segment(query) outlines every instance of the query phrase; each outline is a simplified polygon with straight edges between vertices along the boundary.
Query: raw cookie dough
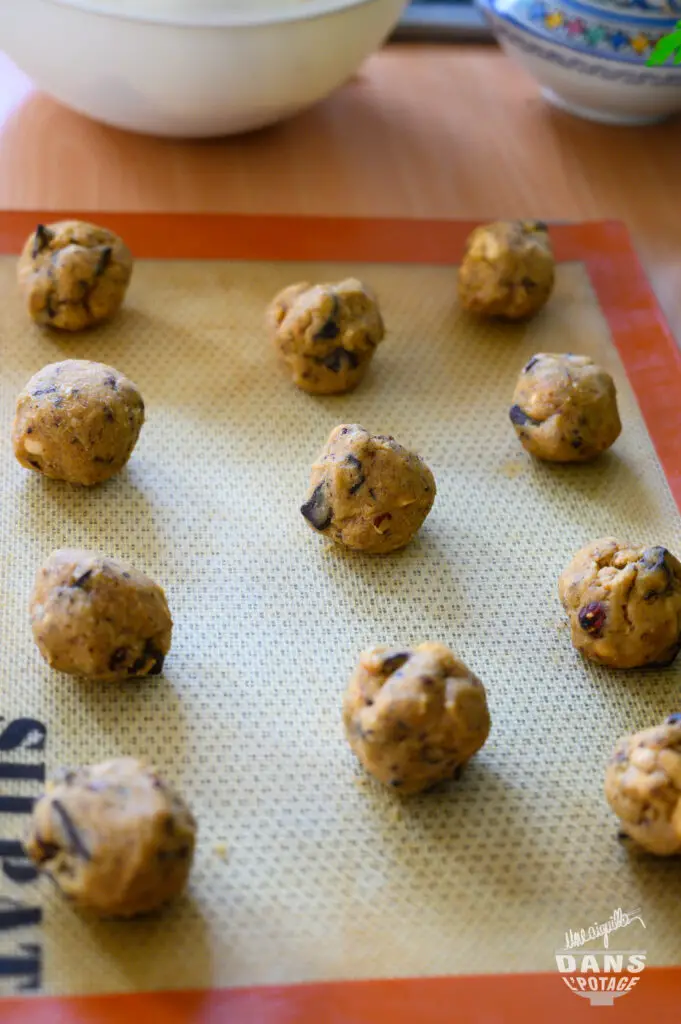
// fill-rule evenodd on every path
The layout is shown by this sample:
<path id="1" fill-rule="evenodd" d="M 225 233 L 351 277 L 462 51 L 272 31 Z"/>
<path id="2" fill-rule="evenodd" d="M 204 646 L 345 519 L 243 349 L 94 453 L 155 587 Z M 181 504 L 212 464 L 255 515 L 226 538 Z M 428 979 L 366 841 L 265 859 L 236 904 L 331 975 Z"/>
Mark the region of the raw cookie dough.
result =
<path id="1" fill-rule="evenodd" d="M 275 346 L 295 385 L 308 393 L 318 395 L 343 393 L 354 389 L 364 377 L 377 345 L 385 337 L 384 325 L 376 299 L 368 287 L 352 277 L 335 284 L 311 285 L 307 283 L 294 284 L 277 295 L 268 309 L 267 318 Z"/>
<path id="2" fill-rule="evenodd" d="M 621 432 L 615 385 L 610 375 L 588 357 L 579 355 L 538 353 L 528 361 L 517 382 L 510 411 L 510 419 L 524 448 L 536 458 L 556 462 L 583 462 L 593 459 L 612 445 Z"/>
<path id="3" fill-rule="evenodd" d="M 380 781 L 395 788 L 402 795 L 417 793 L 455 775 L 485 743 L 490 729 L 490 720 L 484 687 L 478 678 L 441 643 L 424 643 L 413 648 L 380 646 L 362 654 L 358 666 L 351 678 L 344 698 L 343 717 L 348 742 L 365 769 Z"/>
<path id="4" fill-rule="evenodd" d="M 332 432 L 325 447 L 312 467 L 309 497 L 301 508 L 301 513 L 313 528 L 335 542 L 348 548 L 374 554 L 384 554 L 405 546 L 421 527 L 433 504 L 436 488 L 432 473 L 420 457 L 386 435 L 372 435 L 359 424 L 338 425 Z"/>
<path id="5" fill-rule="evenodd" d="M 559 579 L 559 595 L 570 620 L 572 643 L 581 653 L 595 662 L 615 668 L 629 668 L 667 665 L 674 660 L 681 646 L 681 563 L 662 546 L 646 547 L 626 545 L 612 538 L 605 538 L 593 542 L 579 551 Z"/>
<path id="6" fill-rule="evenodd" d="M 149 578 L 129 565 L 89 551 L 63 549 L 54 551 L 37 574 L 29 607 L 34 639 L 44 659 L 57 671 L 107 682 L 160 674 L 171 644 L 172 620 L 163 590 Z"/>
<path id="7" fill-rule="evenodd" d="M 620 820 L 622 831 L 651 853 L 663 856 L 681 854 L 681 714 L 672 714 L 663 724 L 620 739 L 611 757 L 606 773 L 605 794 L 609 804 Z"/>
<path id="8" fill-rule="evenodd" d="M 18 265 L 18 280 L 26 300 L 29 314 L 36 323 L 71 332 L 87 328 L 111 318 L 122 304 L 132 271 L 132 256 L 123 241 L 114 233 L 86 222 L 67 220 L 37 227 L 25 243 Z"/>
<path id="9" fill-rule="evenodd" d="M 511 320 L 523 319 L 535 313 L 548 301 L 554 285 L 554 259 L 547 226 L 540 221 L 512 221 L 494 223 L 476 228 L 467 241 L 464 257 L 459 269 L 458 284 L 459 301 L 463 308 L 474 314 Z"/>
<path id="10" fill-rule="evenodd" d="M 67 360 L 46 366 L 32 377 L 18 397 L 12 435 L 15 455 L 21 464 L 46 476 L 79 485 L 92 486 L 105 481 L 120 471 L 127 462 L 136 444 L 145 417 L 144 402 L 135 384 L 117 370 L 107 365 L 86 360 Z"/>
<path id="11" fill-rule="evenodd" d="M 35 805 L 26 846 L 29 856 L 57 885 L 65 896 L 79 907 L 89 909 L 102 916 L 130 917 L 152 911 L 181 893 L 187 883 L 195 846 L 196 822 L 182 798 L 159 777 L 156 770 L 130 756 L 57 774 Z"/>

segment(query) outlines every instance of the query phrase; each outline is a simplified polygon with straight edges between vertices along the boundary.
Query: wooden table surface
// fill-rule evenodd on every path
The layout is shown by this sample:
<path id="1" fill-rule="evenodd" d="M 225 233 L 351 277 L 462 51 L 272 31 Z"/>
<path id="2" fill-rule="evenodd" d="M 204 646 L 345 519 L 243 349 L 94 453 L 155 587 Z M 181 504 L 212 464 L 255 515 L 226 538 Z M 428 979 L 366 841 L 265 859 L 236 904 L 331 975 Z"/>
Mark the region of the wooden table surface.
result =
<path id="1" fill-rule="evenodd" d="M 0 208 L 210 211 L 470 218 L 534 216 L 549 220 L 612 217 L 626 221 L 676 336 L 681 340 L 681 133 L 679 120 L 648 128 L 615 128 L 581 122 L 544 105 L 532 80 L 492 46 L 420 46 L 394 44 L 368 61 L 356 77 L 326 102 L 290 122 L 246 137 L 206 142 L 179 142 L 134 136 L 90 122 L 36 93 L 25 79 L 0 53 Z"/>

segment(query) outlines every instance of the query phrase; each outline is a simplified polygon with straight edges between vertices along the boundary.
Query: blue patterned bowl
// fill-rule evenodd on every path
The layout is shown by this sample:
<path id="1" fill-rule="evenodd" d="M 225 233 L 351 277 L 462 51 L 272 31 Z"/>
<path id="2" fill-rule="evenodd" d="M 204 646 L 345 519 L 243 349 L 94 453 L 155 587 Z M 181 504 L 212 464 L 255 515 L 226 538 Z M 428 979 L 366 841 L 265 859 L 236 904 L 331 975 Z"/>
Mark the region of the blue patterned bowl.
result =
<path id="1" fill-rule="evenodd" d="M 505 52 L 524 66 L 540 85 L 542 95 L 553 104 L 578 116 L 603 123 L 631 125 L 652 123 L 663 120 L 681 110 L 681 66 L 646 67 L 646 62 L 658 40 L 674 30 L 678 18 L 669 15 L 670 4 L 652 9 L 653 0 L 637 0 L 637 11 L 626 1 L 602 0 L 597 3 L 584 3 L 577 0 L 477 0 Z"/>

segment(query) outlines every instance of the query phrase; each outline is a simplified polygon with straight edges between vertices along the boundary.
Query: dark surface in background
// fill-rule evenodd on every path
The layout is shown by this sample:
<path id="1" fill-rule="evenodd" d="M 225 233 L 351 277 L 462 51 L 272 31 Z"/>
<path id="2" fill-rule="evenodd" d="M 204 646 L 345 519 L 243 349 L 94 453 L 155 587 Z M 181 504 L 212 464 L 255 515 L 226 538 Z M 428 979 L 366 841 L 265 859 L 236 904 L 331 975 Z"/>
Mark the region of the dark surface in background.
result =
<path id="1" fill-rule="evenodd" d="M 444 42 L 494 42 L 493 37 L 481 13 L 474 4 L 474 0 L 413 0 L 406 9 L 398 26 L 391 38 L 397 41 Z"/>

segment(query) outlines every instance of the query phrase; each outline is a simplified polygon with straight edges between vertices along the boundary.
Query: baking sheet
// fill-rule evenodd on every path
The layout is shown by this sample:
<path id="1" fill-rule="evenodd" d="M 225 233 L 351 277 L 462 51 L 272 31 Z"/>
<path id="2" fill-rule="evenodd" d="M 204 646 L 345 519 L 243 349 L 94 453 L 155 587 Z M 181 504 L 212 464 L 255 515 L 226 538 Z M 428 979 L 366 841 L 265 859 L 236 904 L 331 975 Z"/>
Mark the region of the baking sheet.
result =
<path id="1" fill-rule="evenodd" d="M 262 327 L 263 306 L 279 288 L 297 279 L 330 280 L 359 271 L 355 263 L 138 262 L 126 308 L 113 325 L 65 342 L 28 325 L 14 285 L 14 259 L 0 259 L 0 421 L 10 424 L 15 393 L 46 362 L 71 356 L 107 361 L 133 377 L 145 397 L 149 418 L 127 471 L 97 491 L 83 492 L 27 474 L 13 460 L 7 429 L 0 440 L 0 632 L 3 642 L 0 712 L 7 721 L 32 717 L 47 727 L 44 750 L 3 752 L 3 760 L 61 765 L 126 753 L 149 756 L 180 787 L 199 818 L 200 842 L 189 895 L 159 917 L 135 922 L 96 922 L 79 916 L 43 881 L 1 890 L 43 909 L 42 923 L 0 934 L 0 956 L 24 942 L 41 946 L 41 992 L 67 994 L 365 978 L 552 970 L 566 930 L 609 918 L 614 908 L 642 908 L 648 963 L 673 963 L 678 956 L 678 864 L 627 855 L 602 795 L 603 764 L 617 735 L 654 723 L 678 705 L 678 668 L 621 674 L 583 663 L 572 650 L 556 596 L 556 578 L 575 549 L 596 536 L 612 533 L 681 550 L 680 519 L 583 265 L 561 264 L 555 296 L 545 312 L 529 325 L 481 327 L 457 313 L 452 267 L 370 264 L 359 270 L 379 294 L 389 331 L 363 386 L 351 396 L 321 399 L 298 394 L 278 372 Z M 490 739 L 456 786 L 406 802 L 365 779 L 345 744 L 340 726 L 340 697 L 360 649 L 377 642 L 410 643 L 441 639 L 461 655 L 486 683 L 493 723 Z M 57 675 L 43 665 L 32 642 L 25 609 L 35 568 L 53 546 L 87 545 L 130 559 L 165 585 L 177 626 L 164 678 L 120 687 L 90 684 Z M 426 458 L 439 484 L 435 507 L 415 542 L 401 554 L 372 559 L 328 549 L 298 515 L 311 463 L 333 425 L 356 421 L 414 447 Z M 540 350 L 588 352 L 615 375 L 625 430 L 612 452 L 590 467 L 554 467 L 533 463 L 519 448 L 506 414 L 516 375 L 530 354 Z M 20 836 L 21 815 L 0 815 L 0 839 Z M 2 780 L 2 794 L 36 794 L 36 782 Z"/>

